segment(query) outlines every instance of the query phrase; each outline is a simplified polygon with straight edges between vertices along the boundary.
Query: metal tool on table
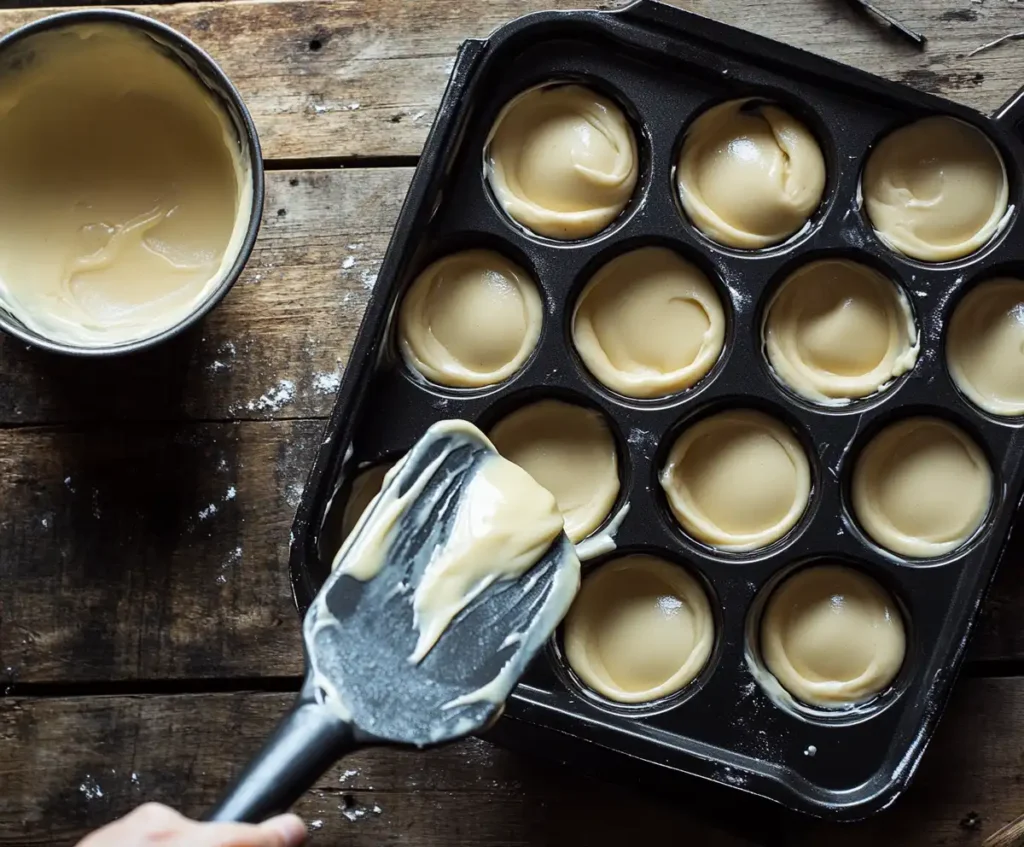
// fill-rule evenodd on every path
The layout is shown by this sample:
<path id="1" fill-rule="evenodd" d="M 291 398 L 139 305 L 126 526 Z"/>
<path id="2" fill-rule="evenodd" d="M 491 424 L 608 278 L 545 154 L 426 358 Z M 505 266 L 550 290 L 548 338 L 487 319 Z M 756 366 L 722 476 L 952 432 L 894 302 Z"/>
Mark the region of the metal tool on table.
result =
<path id="1" fill-rule="evenodd" d="M 382 489 L 342 547 L 335 568 L 308 611 L 303 626 L 306 677 L 296 702 L 264 747 L 209 816 L 209 820 L 256 822 L 288 808 L 342 755 L 364 746 L 399 743 L 420 748 L 450 741 L 484 729 L 500 715 L 504 703 L 526 666 L 550 637 L 567 610 L 579 583 L 579 562 L 568 538 L 560 531 L 533 565 L 517 576 L 480 582 L 465 595 L 468 601 L 424 655 L 411 600 L 428 567 L 449 540 L 472 483 L 497 453 L 487 439 L 476 429 L 459 421 L 435 424 L 389 474 Z M 367 550 L 379 552 L 374 576 L 359 572 Z"/>
<path id="2" fill-rule="evenodd" d="M 927 39 L 924 35 L 910 28 L 894 17 L 867 0 L 846 0 L 847 3 L 865 15 L 886 26 L 891 30 L 915 46 L 922 49 L 926 43 Z"/>

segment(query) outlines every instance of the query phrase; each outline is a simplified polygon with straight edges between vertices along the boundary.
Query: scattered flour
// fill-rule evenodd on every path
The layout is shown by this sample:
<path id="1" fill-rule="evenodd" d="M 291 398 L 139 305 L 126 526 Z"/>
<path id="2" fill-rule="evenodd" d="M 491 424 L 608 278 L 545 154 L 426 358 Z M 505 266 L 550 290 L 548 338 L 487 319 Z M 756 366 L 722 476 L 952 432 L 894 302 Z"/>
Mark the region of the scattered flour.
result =
<path id="1" fill-rule="evenodd" d="M 298 507 L 304 490 L 304 483 L 292 483 L 286 488 L 285 497 L 287 503 L 293 507 Z"/>
<path id="2" fill-rule="evenodd" d="M 218 506 L 214 503 L 210 503 L 209 505 L 198 512 L 198 516 L 200 520 L 207 520 L 218 512 Z"/>
<path id="3" fill-rule="evenodd" d="M 339 372 L 334 372 L 321 372 L 314 375 L 313 380 L 313 388 L 319 394 L 335 394 L 340 386 L 341 376 Z"/>
<path id="4" fill-rule="evenodd" d="M 248 401 L 245 408 L 251 411 L 275 411 L 292 402 L 295 396 L 295 383 L 289 379 L 280 379 L 277 385 L 255 400 Z"/>
<path id="5" fill-rule="evenodd" d="M 309 832 L 316 832 L 322 829 L 324 824 L 321 819 L 317 819 L 312 821 L 308 824 L 308 828 Z"/>
<path id="6" fill-rule="evenodd" d="M 377 273 L 369 270 L 365 270 L 360 274 L 360 279 L 363 285 L 367 290 L 372 289 L 376 282 L 377 278 Z"/>
<path id="7" fill-rule="evenodd" d="M 341 267 L 345 270 L 351 269 L 356 263 L 356 258 L 350 255 L 345 258 L 342 263 Z"/>
<path id="8" fill-rule="evenodd" d="M 235 500 L 237 492 L 234 486 L 229 486 L 225 495 L 224 500 L 226 501 Z"/>
<path id="9" fill-rule="evenodd" d="M 358 770 L 348 769 L 341 773 L 339 777 L 339 783 L 345 783 L 349 779 L 356 776 L 359 774 Z"/>
<path id="10" fill-rule="evenodd" d="M 88 801 L 100 799 L 104 797 L 104 791 L 97 781 L 91 775 L 87 774 L 82 782 L 79 786 L 79 792 L 83 794 Z"/>

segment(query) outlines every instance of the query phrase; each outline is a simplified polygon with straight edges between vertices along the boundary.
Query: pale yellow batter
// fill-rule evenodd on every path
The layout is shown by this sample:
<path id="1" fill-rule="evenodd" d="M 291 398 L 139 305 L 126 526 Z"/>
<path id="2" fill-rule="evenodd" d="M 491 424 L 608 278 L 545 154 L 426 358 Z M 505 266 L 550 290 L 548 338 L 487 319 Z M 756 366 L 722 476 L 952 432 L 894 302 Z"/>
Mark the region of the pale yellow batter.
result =
<path id="1" fill-rule="evenodd" d="M 802 267 L 787 278 L 769 304 L 764 325 L 764 340 L 767 357 L 776 374 L 795 392 L 817 403 L 842 402 L 871 395 L 914 366 L 919 350 L 918 332 L 905 295 L 888 279 L 875 270 L 847 259 L 817 261 Z"/>
<path id="2" fill-rule="evenodd" d="M 800 230 L 820 205 L 825 186 L 826 170 L 821 150 L 811 131 L 784 110 L 755 99 L 724 102 L 701 115 L 687 132 L 676 171 L 681 203 L 692 222 L 711 239 L 728 246 L 747 249 L 765 248 L 783 241 Z"/>
<path id="3" fill-rule="evenodd" d="M 372 500 L 381 490 L 385 476 L 394 464 L 389 462 L 368 468 L 360 473 L 354 480 L 342 515 L 342 540 L 348 536 Z"/>
<path id="4" fill-rule="evenodd" d="M 413 282 L 402 304 L 399 317 L 399 346 L 407 363 L 432 382 L 453 387 L 480 387 L 499 383 L 514 374 L 530 356 L 540 335 L 543 315 L 542 303 L 536 285 L 524 270 L 494 251 L 475 249 L 449 255 L 428 266 Z"/>
<path id="5" fill-rule="evenodd" d="M 855 516 L 862 527 L 875 542 L 892 552 L 913 558 L 924 558 L 942 555 L 959 547 L 977 531 L 987 515 L 993 491 L 992 473 L 983 453 L 970 437 L 959 428 L 939 418 L 915 417 L 888 426 L 871 440 L 856 461 L 853 478 L 852 497 Z"/>
<path id="6" fill-rule="evenodd" d="M 850 568 L 837 565 L 821 565 L 804 569 L 789 577 L 771 595 L 762 618 L 760 640 L 762 656 L 768 669 L 792 696 L 809 705 L 835 707 L 863 702 L 887 688 L 899 672 L 905 653 L 905 633 L 900 611 L 890 595 L 872 579 Z"/>
<path id="7" fill-rule="evenodd" d="M 882 140 L 869 158 L 864 172 L 862 190 L 868 215 L 877 234 L 890 248 L 917 259 L 932 262 L 953 260 L 974 252 L 990 240 L 1004 222 L 1008 206 L 1008 181 L 1002 158 L 993 143 L 979 130 L 963 122 L 947 117 L 928 117 L 895 131 Z"/>
<path id="8" fill-rule="evenodd" d="M 722 302 L 712 283 L 702 271 L 666 247 L 645 247 L 620 255 L 599 269 L 584 288 L 577 301 L 572 322 L 573 341 L 587 368 L 602 384 L 623 395 L 640 398 L 662 397 L 689 388 L 705 376 L 719 358 L 724 342 L 726 320 Z"/>
<path id="9" fill-rule="evenodd" d="M 415 625 L 419 634 L 410 662 L 421 662 L 454 618 L 494 581 L 516 579 L 534 566 L 563 533 L 563 519 L 553 496 L 522 469 L 494 452 L 487 455 L 460 491 L 453 525 L 442 546 L 422 552 L 429 559 L 412 596 Z M 432 473 L 428 471 L 402 485 L 386 485 L 337 552 L 331 568 L 362 582 L 376 578 L 385 566 L 398 522 L 412 508 L 437 508 L 429 502 L 419 503 L 419 497 L 449 497 L 451 493 L 444 485 L 424 494 Z M 476 427 L 462 420 L 449 420 L 432 425 L 420 443 L 429 443 L 433 435 L 449 440 L 434 462 L 439 463 L 447 453 L 465 446 L 494 448 Z M 566 608 L 578 585 L 579 562 L 570 549 L 566 581 L 551 590 L 561 594 Z M 389 482 L 404 471 L 405 458 L 394 467 L 384 482 Z"/>
<path id="10" fill-rule="evenodd" d="M 235 260 L 249 224 L 252 199 L 251 165 L 224 110 L 205 87 L 149 38 L 124 24 L 80 24 L 33 35 L 4 54 L 0 75 L 0 304 L 30 329 L 51 340 L 81 347 L 101 347 L 152 337 L 184 320 L 220 286 Z"/>
<path id="11" fill-rule="evenodd" d="M 486 173 L 497 201 L 510 217 L 538 234 L 558 239 L 578 239 L 593 235 L 606 227 L 621 213 L 633 193 L 638 173 L 637 147 L 633 132 L 621 110 L 610 100 L 583 86 L 566 84 L 533 88 L 514 98 L 499 114 L 486 144 Z"/>
<path id="12" fill-rule="evenodd" d="M 793 432 L 784 424 L 760 412 L 752 410 L 732 410 L 708 417 L 685 430 L 674 445 L 659 478 L 670 506 L 685 531 L 698 541 L 727 551 L 749 551 L 769 545 L 780 538 L 796 525 L 807 507 L 811 488 L 811 476 L 808 458 Z"/>
<path id="13" fill-rule="evenodd" d="M 575 543 L 593 533 L 606 519 L 618 495 L 620 484 L 615 443 L 606 423 L 598 412 L 556 400 L 544 400 L 517 410 L 499 422 L 488 435 L 502 456 L 521 467 L 553 494 L 564 517 L 566 535 Z"/>
<path id="14" fill-rule="evenodd" d="M 609 562 L 585 579 L 565 621 L 563 640 L 567 661 L 585 685 L 606 698 L 623 703 L 644 703 L 664 697 L 688 685 L 706 665 L 714 642 L 714 619 L 706 594 L 699 582 L 681 567 L 650 555 L 630 555 Z"/>
<path id="15" fill-rule="evenodd" d="M 1024 414 L 1024 281 L 1011 278 L 1001 278 L 988 281 L 977 286 L 967 294 L 956 308 L 949 325 L 946 352 L 949 370 L 955 382 L 968 398 L 984 410 L 999 416 L 1018 416 Z"/>

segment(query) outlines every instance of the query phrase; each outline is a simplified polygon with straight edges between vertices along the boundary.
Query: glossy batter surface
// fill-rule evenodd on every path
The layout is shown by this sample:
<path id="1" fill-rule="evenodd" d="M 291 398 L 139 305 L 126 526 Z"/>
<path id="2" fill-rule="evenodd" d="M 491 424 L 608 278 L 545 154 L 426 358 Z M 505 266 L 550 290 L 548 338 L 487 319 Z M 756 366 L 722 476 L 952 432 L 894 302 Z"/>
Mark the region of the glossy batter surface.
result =
<path id="1" fill-rule="evenodd" d="M 677 181 L 681 202 L 691 221 L 707 236 L 726 246 L 749 249 L 764 248 L 781 242 L 798 232 L 820 205 L 825 186 L 826 172 L 822 152 L 810 130 L 786 111 L 758 100 L 745 99 L 723 103 L 702 114 L 687 131 L 677 169 Z"/>
<path id="2" fill-rule="evenodd" d="M 881 546 L 895 553 L 914 558 L 925 558 L 948 553 L 965 543 L 980 527 L 989 509 L 993 488 L 992 473 L 984 454 L 971 438 L 958 427 L 939 418 L 917 417 L 900 421 L 885 428 L 870 441 L 857 459 L 853 477 L 852 498 L 856 518 L 868 535 Z"/>
<path id="3" fill-rule="evenodd" d="M 608 562 L 583 580 L 582 586 L 565 620 L 563 642 L 568 663 L 584 683 L 600 695 L 621 703 L 641 703 L 659 699 L 683 688 L 697 676 L 708 661 L 714 641 L 714 619 L 706 594 L 697 580 L 681 567 L 649 555 L 631 555 Z"/>
<path id="4" fill-rule="evenodd" d="M 1008 208 L 1008 180 L 1002 159 L 994 145 L 980 130 L 955 119 L 938 116 L 923 119 L 895 131 L 883 139 L 869 157 L 863 177 L 862 190 L 867 212 L 878 236 L 891 248 L 916 259 L 932 262 L 953 260 L 970 254 L 988 242 L 1001 226 Z"/>
<path id="5" fill-rule="evenodd" d="M 959 388 L 979 407 L 993 414 L 1003 416 L 1018 416 L 1024 413 L 1024 281 L 1011 278 L 999 278 L 982 283 L 969 292 L 956 307 L 948 328 L 946 351 L 949 371 Z"/>
<path id="6" fill-rule="evenodd" d="M 720 356 L 724 342 L 726 320 L 722 302 L 712 282 L 700 269 L 674 252 L 663 247 L 644 247 L 616 257 L 598 270 L 580 294 L 574 312 L 572 326 L 573 341 L 585 365 L 602 384 L 623 395 L 640 398 L 662 397 L 689 388 L 708 373 Z"/>
<path id="7" fill-rule="evenodd" d="M 390 462 L 374 466 L 360 472 L 353 482 L 342 516 L 342 540 L 348 536 L 372 500 L 381 490 L 385 476 L 394 464 Z"/>
<path id="8" fill-rule="evenodd" d="M 835 707 L 863 702 L 887 688 L 895 678 L 903 662 L 906 647 L 903 621 L 899 609 L 890 595 L 870 577 L 848 567 L 836 565 L 820 565 L 803 569 L 785 580 L 771 595 L 762 618 L 760 637 L 762 655 L 768 669 L 791 695 L 804 703 L 826 707 Z"/>
<path id="9" fill-rule="evenodd" d="M 578 542 L 596 530 L 606 519 L 618 495 L 620 485 L 616 447 L 611 433 L 602 416 L 595 411 L 556 400 L 544 400 L 519 409 L 500 421 L 488 434 L 500 454 L 524 469 L 540 484 L 553 494 L 565 521 L 565 531 L 571 541 Z"/>
<path id="10" fill-rule="evenodd" d="M 500 254 L 489 250 L 469 250 L 444 257 L 427 267 L 413 282 L 402 304 L 399 317 L 399 347 L 407 363 L 432 382 L 452 387 L 480 387 L 499 383 L 514 374 L 528 359 L 539 338 L 543 317 L 542 303 L 536 285 L 525 271 Z"/>
<path id="11" fill-rule="evenodd" d="M 251 175 L 228 117 L 203 85 L 144 34 L 120 24 L 84 24 L 34 34 L 5 53 L 0 74 L 0 298 L 0 303 L 30 329 L 52 340 L 83 347 L 115 345 L 154 336 L 186 319 L 221 283 L 234 262 L 246 232 L 251 201 Z"/>
<path id="12" fill-rule="evenodd" d="M 793 432 L 784 424 L 760 412 L 752 410 L 732 410 L 705 418 L 684 431 L 672 448 L 659 478 L 672 511 L 685 531 L 698 541 L 724 550 L 747 551 L 766 546 L 779 539 L 797 523 L 807 507 L 812 485 L 808 458 Z"/>
<path id="13" fill-rule="evenodd" d="M 638 155 L 633 131 L 618 105 L 587 87 L 571 84 L 536 87 L 517 96 L 501 111 L 491 131 L 486 148 L 486 173 L 498 203 L 512 219 L 539 234 L 558 239 L 577 239 L 592 236 L 610 224 L 624 209 L 634 191 L 638 173 Z"/>
<path id="14" fill-rule="evenodd" d="M 847 260 L 822 260 L 801 267 L 786 279 L 768 306 L 764 327 L 765 352 L 775 373 L 795 392 L 814 402 L 830 403 L 846 401 L 871 395 L 914 366 L 919 350 L 918 332 L 905 296 L 892 282 L 872 268 Z"/>

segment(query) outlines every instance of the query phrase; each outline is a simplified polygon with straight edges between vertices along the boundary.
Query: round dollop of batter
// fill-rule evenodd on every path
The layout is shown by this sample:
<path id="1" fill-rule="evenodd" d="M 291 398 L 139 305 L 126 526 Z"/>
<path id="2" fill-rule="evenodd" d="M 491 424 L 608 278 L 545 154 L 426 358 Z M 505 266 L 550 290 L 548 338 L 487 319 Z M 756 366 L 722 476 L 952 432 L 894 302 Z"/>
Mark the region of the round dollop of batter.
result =
<path id="1" fill-rule="evenodd" d="M 769 671 L 793 697 L 809 705 L 828 707 L 851 705 L 867 700 L 889 687 L 903 664 L 906 646 L 903 620 L 895 601 L 878 583 L 858 571 L 840 565 L 820 565 L 801 570 L 784 581 L 770 596 L 761 621 L 760 646 L 762 657 Z"/>
<path id="2" fill-rule="evenodd" d="M 540 334 L 543 314 L 541 299 L 535 284 L 524 270 L 494 251 L 477 249 L 451 254 L 431 264 L 413 282 L 403 301 L 399 317 L 399 346 L 407 363 L 432 382 L 451 387 L 481 387 L 499 383 L 514 374 L 525 362 L 535 347 Z"/>
<path id="3" fill-rule="evenodd" d="M 873 269 L 848 260 L 826 260 L 810 263 L 787 277 L 767 308 L 763 333 L 767 358 L 778 377 L 798 394 L 818 403 L 842 402 L 871 395 L 914 366 L 919 350 L 918 332 L 906 297 L 892 282 Z"/>
<path id="4" fill-rule="evenodd" d="M 586 578 L 566 618 L 563 635 L 566 658 L 574 671 L 588 687 L 608 699 L 623 703 L 644 703 L 672 694 L 690 683 L 706 665 L 714 642 L 714 619 L 706 594 L 697 580 L 681 567 L 650 555 L 631 555 L 608 562 Z"/>
<path id="5" fill-rule="evenodd" d="M 971 401 L 984 410 L 999 416 L 1018 416 L 1024 414 L 1024 281 L 1010 278 L 999 278 L 980 284 L 967 294 L 956 308 L 949 325 L 946 352 L 949 370 L 956 384 Z"/>
<path id="6" fill-rule="evenodd" d="M 924 558 L 942 555 L 959 547 L 977 531 L 987 515 L 993 492 L 992 472 L 984 455 L 972 439 L 957 426 L 938 418 L 914 417 L 889 425 L 870 441 L 856 461 L 852 483 L 852 499 L 855 516 L 863 529 L 879 545 L 895 553 L 914 558 Z"/>
<path id="7" fill-rule="evenodd" d="M 752 98 L 725 102 L 703 113 L 687 131 L 677 169 L 678 188 L 682 205 L 693 224 L 714 241 L 735 248 L 758 249 L 780 243 L 800 230 L 821 203 L 826 177 L 825 161 L 816 139 L 806 127 L 781 108 Z"/>
<path id="8" fill-rule="evenodd" d="M 359 473 L 353 481 L 342 515 L 341 541 L 347 538 L 370 503 L 382 489 L 386 474 L 393 466 L 392 461 L 370 467 Z"/>
<path id="9" fill-rule="evenodd" d="M 794 434 L 786 425 L 761 412 L 745 409 L 723 412 L 704 419 L 685 430 L 673 446 L 660 476 L 660 482 L 673 512 L 685 531 L 698 541 L 724 550 L 739 552 L 757 549 L 773 543 L 795 526 L 807 507 L 811 488 L 810 466 L 805 451 Z"/>
<path id="10" fill-rule="evenodd" d="M 638 156 L 634 134 L 623 112 L 608 99 L 583 86 L 567 84 L 535 88 L 522 93 L 505 106 L 494 123 L 485 148 L 487 178 L 498 203 L 511 218 L 536 233 L 556 239 L 570 240 L 593 236 L 619 216 L 633 194 L 638 174 Z"/>
<path id="11" fill-rule="evenodd" d="M 598 412 L 556 400 L 543 400 L 521 408 L 501 420 L 489 433 L 491 441 L 502 456 L 527 471 L 539 484 L 552 493 L 564 518 L 566 534 L 574 544 L 594 532 L 607 518 L 619 493 L 620 484 L 616 446 L 606 422 Z"/>
<path id="12" fill-rule="evenodd" d="M 706 375 L 721 355 L 725 334 L 725 315 L 722 303 L 710 279 L 694 265 L 667 248 L 647 246 L 619 256 L 599 269 L 579 295 L 571 325 L 574 344 L 588 369 L 603 385 L 629 397 L 650 398 L 665 396 L 689 388 Z"/>
<path id="13" fill-rule="evenodd" d="M 863 176 L 862 191 L 868 215 L 877 235 L 891 248 L 913 258 L 930 262 L 949 261 L 968 255 L 987 243 L 1001 226 L 1008 208 L 1008 180 L 1003 160 L 993 143 L 978 129 L 959 120 L 938 116 L 923 119 L 888 134 L 870 155 Z"/>
<path id="14" fill-rule="evenodd" d="M 253 211 L 252 163 L 225 108 L 181 60 L 140 29 L 120 23 L 62 25 L 34 34 L 6 48 L 0 63 L 0 245 L 0 305 L 31 330 L 48 339 L 77 348 L 102 348 L 152 338 L 185 321 L 222 288 L 241 250 Z"/>

